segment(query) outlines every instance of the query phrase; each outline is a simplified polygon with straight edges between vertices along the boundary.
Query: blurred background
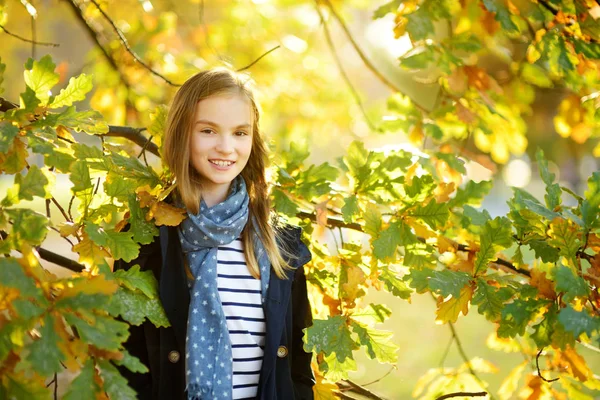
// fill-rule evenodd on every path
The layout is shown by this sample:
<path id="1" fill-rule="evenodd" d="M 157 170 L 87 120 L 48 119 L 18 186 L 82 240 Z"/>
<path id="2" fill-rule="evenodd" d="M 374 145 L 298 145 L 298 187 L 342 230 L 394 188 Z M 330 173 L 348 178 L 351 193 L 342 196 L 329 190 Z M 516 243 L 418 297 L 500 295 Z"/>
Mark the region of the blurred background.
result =
<path id="1" fill-rule="evenodd" d="M 51 54 L 62 77 L 56 90 L 66 86 L 70 77 L 83 73 L 93 75 L 94 89 L 79 109 L 90 108 L 100 111 L 109 124 L 136 127 L 146 127 L 157 106 L 168 105 L 177 87 L 166 82 L 180 83 L 199 70 L 218 65 L 245 68 L 257 82 L 262 110 L 262 129 L 272 149 L 274 164 L 293 142 L 306 144 L 311 154 L 305 164 L 335 163 L 352 141 L 360 138 L 368 149 L 403 148 L 424 154 L 439 144 L 415 135 L 414 130 L 391 129 L 384 122 L 394 114 L 388 105 L 394 86 L 421 108 L 429 110 L 441 107 L 443 80 L 434 66 L 416 69 L 402 68 L 398 58 L 415 51 L 415 43 L 407 32 L 398 32 L 398 22 L 394 12 L 375 19 L 374 12 L 388 1 L 355 0 L 330 2 L 283 0 L 204 1 L 146 0 L 103 1 L 99 4 L 109 18 L 105 18 L 93 2 L 69 0 L 0 0 L 0 56 L 5 67 L 2 98 L 18 103 L 19 95 L 24 89 L 23 65 L 28 58 Z M 510 136 L 505 140 L 506 151 L 493 152 L 491 147 L 501 148 L 499 142 L 486 145 L 478 142 L 474 134 L 453 143 L 467 171 L 462 181 L 494 179 L 495 184 L 482 205 L 493 216 L 507 214 L 506 200 L 512 196 L 511 186 L 522 187 L 542 199 L 545 188 L 539 177 L 534 155 L 537 148 L 543 149 L 560 184 L 582 195 L 588 175 L 597 170 L 597 124 L 572 130 L 577 121 L 561 131 L 557 115 L 574 112 L 565 101 L 573 92 L 560 85 L 544 85 L 506 93 L 507 98 L 528 105 L 518 112 L 519 130 L 527 140 L 513 147 Z M 394 341 L 400 348 L 398 365 L 392 367 L 369 360 L 362 353 L 358 355 L 358 370 L 349 377 L 386 398 L 409 398 L 418 379 L 431 368 L 460 366 L 461 359 L 454 345 L 445 355 L 452 334 L 446 325 L 435 325 L 435 302 L 428 296 L 413 295 L 411 304 L 383 293 L 372 292 L 362 301 L 387 303 L 394 315 L 382 327 L 395 332 Z M 486 344 L 493 329 L 475 310 L 455 325 L 468 357 L 479 356 L 494 363 L 499 372 L 484 376 L 493 392 L 515 365 L 522 361 L 521 354 L 491 350 Z M 514 62 L 525 53 L 527 41 L 508 43 L 480 38 L 487 51 L 463 56 L 481 68 L 504 87 L 510 88 Z M 56 252 L 74 258 L 69 244 L 52 231 L 46 243 Z M 58 175 L 55 197 L 62 205 L 69 202 L 71 181 Z M 124 36 L 132 51 L 161 77 L 140 66 L 116 34 L 112 22 Z M 441 40 L 451 34 L 452 25 L 437 21 L 436 34 Z M 85 144 L 99 145 L 99 138 L 82 134 L 76 138 Z M 12 177 L 0 176 L 0 194 L 12 185 Z M 59 46 L 32 45 L 14 35 Z M 149 162 L 159 170 L 161 160 L 149 155 Z M 112 139 L 123 146 L 140 149 L 126 140 Z M 70 274 L 57 266 L 46 265 L 57 274 Z M 329 4 L 336 9 L 346 26 L 335 18 Z M 330 236 L 324 233 L 322 240 L 335 249 Z M 474 22 L 466 31 L 482 34 Z M 496 135 L 511 134 L 505 126 Z M 30 163 L 44 163 L 33 154 Z M 592 369 L 599 370 L 600 362 L 597 357 Z M 43 199 L 34 205 L 43 211 Z"/>

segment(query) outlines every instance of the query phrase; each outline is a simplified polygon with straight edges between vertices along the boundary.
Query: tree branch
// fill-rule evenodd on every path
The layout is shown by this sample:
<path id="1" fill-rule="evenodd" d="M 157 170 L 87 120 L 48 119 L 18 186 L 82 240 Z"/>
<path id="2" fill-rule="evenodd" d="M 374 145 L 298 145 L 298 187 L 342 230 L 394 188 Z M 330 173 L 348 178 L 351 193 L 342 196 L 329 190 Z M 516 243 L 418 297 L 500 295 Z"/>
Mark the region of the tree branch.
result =
<path id="1" fill-rule="evenodd" d="M 347 75 L 339 58 L 336 51 L 329 29 L 328 24 L 323 15 L 319 7 L 319 0 L 316 0 L 316 10 L 320 17 L 324 30 L 329 49 L 344 80 L 361 111 L 369 127 L 372 131 L 376 131 L 376 128 L 367 115 L 365 110 L 361 99 L 354 87 L 352 83 Z"/>
<path id="2" fill-rule="evenodd" d="M 345 379 L 337 383 L 343 387 L 341 391 L 348 392 L 353 392 L 367 398 L 375 400 L 380 400 L 383 398 L 370 391 L 362 386 L 357 384 L 349 379 Z"/>
<path id="3" fill-rule="evenodd" d="M 454 392 L 456 393 L 452 393 L 441 396 L 436 398 L 436 400 L 444 400 L 449 398 L 458 397 L 484 397 L 488 395 L 488 393 L 486 392 Z"/>
<path id="4" fill-rule="evenodd" d="M 250 68 L 251 67 L 267 55 L 277 49 L 280 48 L 280 45 L 277 45 L 263 54 L 251 63 L 244 67 L 237 70 L 237 72 L 243 71 Z"/>
<path id="5" fill-rule="evenodd" d="M 76 17 L 83 25 L 88 35 L 91 39 L 101 51 L 104 57 L 112 68 L 117 72 L 122 82 L 127 89 L 131 89 L 131 84 L 128 80 L 125 75 L 121 70 L 113 56 L 104 47 L 100 42 L 99 33 L 94 30 L 87 21 L 84 16 L 82 11 L 78 5 L 72 0 L 67 0 L 67 2 L 71 7 L 74 12 Z"/>
<path id="6" fill-rule="evenodd" d="M 96 7 L 111 26 L 119 38 L 122 44 L 130 55 L 139 63 L 146 69 L 154 75 L 160 78 L 165 81 L 169 85 L 177 87 L 182 85 L 174 83 L 164 76 L 153 69 L 140 58 L 131 48 L 127 40 L 124 35 L 116 25 L 113 20 L 109 17 L 96 1 L 97 0 L 90 0 Z"/>
<path id="7" fill-rule="evenodd" d="M 36 249 L 42 259 L 57 265 L 61 266 L 70 270 L 74 272 L 80 272 L 85 270 L 85 266 L 75 261 L 45 249 L 41 247 L 37 247 Z M 0 236 L 4 241 L 9 235 L 4 231 L 0 231 Z"/>
<path id="8" fill-rule="evenodd" d="M 322 0 L 327 5 L 331 12 L 342 28 L 358 55 L 365 64 L 379 79 L 383 83 L 389 88 L 395 92 L 399 93 L 406 96 L 398 87 L 384 76 L 371 62 L 366 56 L 354 39 L 347 26 L 341 16 L 338 14 L 330 0 Z M 429 111 L 417 103 L 407 95 L 415 106 L 425 114 L 429 114 Z"/>
<path id="9" fill-rule="evenodd" d="M 548 383 L 551 383 L 559 380 L 561 378 L 559 377 L 558 377 L 554 379 L 548 379 L 544 377 L 540 369 L 539 362 L 539 358 L 542 353 L 544 348 L 541 348 L 537 354 L 536 357 L 536 366 L 538 374 L 539 377 L 544 381 Z"/>
<path id="10" fill-rule="evenodd" d="M 121 137 L 129 140 L 135 143 L 139 146 L 157 156 L 160 157 L 158 146 L 149 139 L 140 133 L 146 130 L 146 128 L 135 128 L 124 126 L 117 126 L 109 125 L 109 132 L 98 136 L 117 137 Z"/>
<path id="11" fill-rule="evenodd" d="M 34 44 L 36 45 L 54 47 L 58 47 L 61 45 L 60 44 L 48 42 L 43 42 L 35 41 L 31 39 L 28 39 L 16 34 L 9 31 L 2 25 L 0 25 L 0 29 L 10 36 L 12 36 L 20 40 L 25 42 Z"/>

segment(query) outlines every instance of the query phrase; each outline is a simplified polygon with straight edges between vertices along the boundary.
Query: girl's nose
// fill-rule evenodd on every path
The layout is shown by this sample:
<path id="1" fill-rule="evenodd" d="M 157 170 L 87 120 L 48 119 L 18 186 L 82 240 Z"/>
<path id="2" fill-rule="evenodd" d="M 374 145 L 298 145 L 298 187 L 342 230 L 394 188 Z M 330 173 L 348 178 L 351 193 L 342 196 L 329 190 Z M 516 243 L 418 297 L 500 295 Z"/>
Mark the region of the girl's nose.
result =
<path id="1" fill-rule="evenodd" d="M 224 134 L 219 136 L 219 138 L 216 149 L 220 152 L 223 153 L 230 153 L 233 151 L 234 147 L 234 141 L 232 136 L 227 134 Z"/>

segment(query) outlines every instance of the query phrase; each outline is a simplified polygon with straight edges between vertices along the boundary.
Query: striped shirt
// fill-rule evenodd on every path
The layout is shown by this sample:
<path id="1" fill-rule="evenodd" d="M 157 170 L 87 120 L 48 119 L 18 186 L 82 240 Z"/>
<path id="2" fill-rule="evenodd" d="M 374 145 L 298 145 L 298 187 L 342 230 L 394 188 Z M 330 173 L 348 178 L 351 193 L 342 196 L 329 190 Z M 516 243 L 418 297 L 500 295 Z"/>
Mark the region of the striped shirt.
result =
<path id="1" fill-rule="evenodd" d="M 263 359 L 265 336 L 265 319 L 261 299 L 261 281 L 251 276 L 246 263 L 241 239 L 237 239 L 227 245 L 217 247 L 217 281 L 218 291 L 228 327 L 231 343 L 233 363 L 233 399 L 247 399 L 256 397 Z"/>

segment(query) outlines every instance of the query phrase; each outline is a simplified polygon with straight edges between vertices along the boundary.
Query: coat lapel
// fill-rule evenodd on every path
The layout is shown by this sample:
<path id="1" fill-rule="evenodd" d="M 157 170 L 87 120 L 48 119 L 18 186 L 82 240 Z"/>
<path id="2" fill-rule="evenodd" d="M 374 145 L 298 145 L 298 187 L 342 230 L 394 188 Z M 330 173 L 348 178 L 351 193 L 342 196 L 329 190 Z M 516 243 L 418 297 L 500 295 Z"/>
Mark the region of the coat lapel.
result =
<path id="1" fill-rule="evenodd" d="M 159 290 L 160 298 L 167 316 L 174 330 L 179 349 L 184 349 L 186 336 L 188 312 L 190 299 L 189 290 L 186 284 L 187 280 L 185 275 L 183 257 L 176 229 L 164 226 L 160 227 L 160 238 L 162 258 L 162 265 Z"/>

